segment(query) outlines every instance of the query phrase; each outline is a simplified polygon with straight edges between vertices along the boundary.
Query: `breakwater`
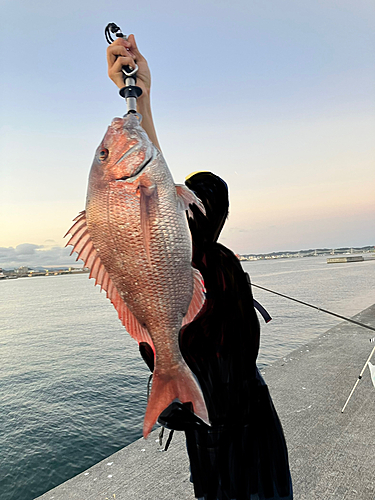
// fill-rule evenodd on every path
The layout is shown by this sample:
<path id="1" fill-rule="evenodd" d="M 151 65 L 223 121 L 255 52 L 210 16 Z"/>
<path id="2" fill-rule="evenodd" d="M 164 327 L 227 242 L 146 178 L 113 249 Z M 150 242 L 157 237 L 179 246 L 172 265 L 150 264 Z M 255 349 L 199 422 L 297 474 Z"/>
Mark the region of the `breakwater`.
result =
<path id="1" fill-rule="evenodd" d="M 375 462 L 372 445 L 375 426 L 373 417 L 375 410 L 375 390 L 367 370 L 345 412 L 341 414 L 341 409 L 358 375 L 372 348 L 367 330 L 347 322 L 343 322 L 265 369 L 265 377 L 283 426 L 288 446 L 295 498 L 299 500 L 340 500 L 344 499 L 367 500 L 375 498 L 375 481 L 373 473 Z M 136 498 L 140 500 L 191 500 L 195 497 L 189 479 L 189 468 L 182 432 L 172 442 L 168 452 L 161 452 L 155 430 L 146 441 L 142 438 L 79 475 L 38 498 L 38 500 L 104 500 L 108 499 L 129 500 Z M 375 327 L 375 304 L 354 317 L 358 321 Z"/>

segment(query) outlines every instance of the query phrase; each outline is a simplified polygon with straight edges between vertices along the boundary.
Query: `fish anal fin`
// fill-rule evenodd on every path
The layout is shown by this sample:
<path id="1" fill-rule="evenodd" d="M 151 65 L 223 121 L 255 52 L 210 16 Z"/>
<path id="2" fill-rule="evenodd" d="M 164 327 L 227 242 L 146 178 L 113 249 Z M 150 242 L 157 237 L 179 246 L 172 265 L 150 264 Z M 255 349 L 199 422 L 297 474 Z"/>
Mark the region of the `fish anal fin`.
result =
<path id="1" fill-rule="evenodd" d="M 75 220 L 76 221 L 66 234 L 72 235 L 66 246 L 73 243 L 73 252 L 81 251 L 81 257 L 84 263 L 84 266 L 90 268 L 91 272 L 89 277 L 95 279 L 97 283 L 101 285 L 103 290 L 107 291 L 107 298 L 111 301 L 115 308 L 122 323 L 128 332 L 138 343 L 143 342 L 147 342 L 155 351 L 152 340 L 146 328 L 143 327 L 129 309 L 121 297 L 116 287 L 100 259 L 99 255 L 95 248 L 87 230 L 86 217 L 85 212 L 81 212 Z"/>
<path id="2" fill-rule="evenodd" d="M 201 274 L 197 269 L 193 269 L 194 290 L 192 298 L 187 312 L 183 319 L 182 326 L 183 326 L 191 322 L 200 311 L 205 301 L 205 291 L 203 278 Z"/>
<path id="3" fill-rule="evenodd" d="M 177 184 L 175 187 L 176 191 L 178 204 L 178 208 L 182 211 L 188 211 L 189 217 L 193 218 L 193 214 L 189 206 L 189 205 L 193 204 L 197 205 L 197 206 L 204 215 L 206 214 L 205 208 L 203 204 L 199 198 L 195 195 L 196 194 L 184 185 Z"/>
<path id="4" fill-rule="evenodd" d="M 173 371 L 169 369 L 168 373 L 160 371 L 156 365 L 153 375 L 151 391 L 146 410 L 143 429 L 143 436 L 147 438 L 162 411 L 169 406 L 172 401 L 177 398 L 183 403 L 190 402 L 193 404 L 194 413 L 209 425 L 208 411 L 200 388 L 188 366 L 182 361 Z"/>

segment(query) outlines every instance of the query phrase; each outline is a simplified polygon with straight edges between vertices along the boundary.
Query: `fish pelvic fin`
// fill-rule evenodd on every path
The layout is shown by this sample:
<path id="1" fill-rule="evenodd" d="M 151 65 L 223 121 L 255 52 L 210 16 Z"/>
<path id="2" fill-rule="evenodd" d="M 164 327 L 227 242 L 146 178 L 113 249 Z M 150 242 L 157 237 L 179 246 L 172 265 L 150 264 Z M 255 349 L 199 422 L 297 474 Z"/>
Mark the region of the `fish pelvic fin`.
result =
<path id="1" fill-rule="evenodd" d="M 87 226 L 85 210 L 74 219 L 74 223 L 65 236 L 70 233 L 71 237 L 65 246 L 72 245 L 73 247 L 71 254 L 74 252 L 78 253 L 76 260 L 82 259 L 85 267 L 90 269 L 90 273 L 89 278 L 95 279 L 95 285 L 99 285 L 106 293 L 107 298 L 111 301 L 117 312 L 119 318 L 129 334 L 139 343 L 146 342 L 155 350 L 151 337 L 147 329 L 143 327 L 129 309 L 121 297 L 115 285 L 100 259 L 99 254 L 93 244 Z"/>
<path id="2" fill-rule="evenodd" d="M 146 410 L 143 429 L 143 436 L 147 438 L 159 416 L 175 399 L 179 399 L 181 403 L 192 402 L 194 413 L 209 425 L 208 413 L 202 392 L 190 369 L 183 360 L 174 371 L 163 372 L 156 367 L 153 374 L 151 391 Z"/>
<path id="3" fill-rule="evenodd" d="M 203 278 L 201 274 L 198 270 L 193 268 L 193 272 L 194 288 L 193 294 L 188 310 L 182 321 L 182 327 L 189 323 L 193 321 L 196 316 L 200 311 L 205 301 L 205 291 L 204 282 Z"/>
<path id="4" fill-rule="evenodd" d="M 190 205 L 195 204 L 205 216 L 206 212 L 203 204 L 199 198 L 195 195 L 196 194 L 184 185 L 179 184 L 175 186 L 176 190 L 178 204 L 178 208 L 182 211 L 188 211 L 188 216 L 193 219 L 193 213 L 190 208 Z"/>

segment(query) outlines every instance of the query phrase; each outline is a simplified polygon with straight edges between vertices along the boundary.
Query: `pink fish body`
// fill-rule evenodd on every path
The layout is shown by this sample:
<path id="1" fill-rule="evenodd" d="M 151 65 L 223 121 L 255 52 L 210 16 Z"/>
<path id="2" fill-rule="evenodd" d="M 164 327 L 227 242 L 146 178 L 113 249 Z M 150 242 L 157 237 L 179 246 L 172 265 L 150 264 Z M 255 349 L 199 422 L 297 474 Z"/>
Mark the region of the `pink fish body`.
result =
<path id="1" fill-rule="evenodd" d="M 191 239 L 185 215 L 185 211 L 191 203 L 201 204 L 195 195 L 184 186 L 175 186 L 172 176 L 160 151 L 152 144 L 134 116 L 128 115 L 124 118 L 114 119 L 96 153 L 90 173 L 86 205 L 86 211 L 81 213 L 70 230 L 71 237 L 68 243 L 91 270 L 91 276 L 107 293 L 127 331 L 139 342 L 147 342 L 154 348 L 155 360 L 152 387 L 145 415 L 143 433 L 146 438 L 161 412 L 176 398 L 183 402 L 191 401 L 196 414 L 208 423 L 207 409 L 200 389 L 179 350 L 178 337 L 182 325 L 191 321 L 201 308 L 204 301 L 202 277 L 191 265 Z"/>

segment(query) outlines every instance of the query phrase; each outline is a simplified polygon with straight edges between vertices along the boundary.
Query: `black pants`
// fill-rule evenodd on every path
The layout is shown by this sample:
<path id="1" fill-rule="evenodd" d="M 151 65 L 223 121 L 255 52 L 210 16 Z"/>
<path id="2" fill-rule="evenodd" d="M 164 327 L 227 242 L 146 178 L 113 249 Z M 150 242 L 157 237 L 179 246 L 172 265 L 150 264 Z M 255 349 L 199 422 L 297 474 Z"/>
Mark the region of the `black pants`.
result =
<path id="1" fill-rule="evenodd" d="M 192 478 L 196 498 L 207 500 L 291 500 L 293 496 L 286 444 L 282 428 L 267 387 L 259 375 L 261 383 L 251 396 L 251 413 L 244 424 L 236 424 L 236 422 L 226 422 L 220 425 L 185 431 Z"/>

